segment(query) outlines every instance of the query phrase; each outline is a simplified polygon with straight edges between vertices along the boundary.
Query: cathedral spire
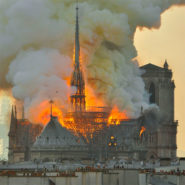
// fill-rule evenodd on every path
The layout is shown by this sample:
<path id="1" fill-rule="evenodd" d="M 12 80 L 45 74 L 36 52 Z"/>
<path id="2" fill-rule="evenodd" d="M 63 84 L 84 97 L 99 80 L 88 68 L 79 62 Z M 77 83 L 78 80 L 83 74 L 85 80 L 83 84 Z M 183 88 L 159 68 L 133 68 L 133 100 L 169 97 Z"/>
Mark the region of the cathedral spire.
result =
<path id="1" fill-rule="evenodd" d="M 78 4 L 78 0 L 76 3 L 76 22 L 75 37 L 75 63 L 78 68 L 80 64 L 79 59 L 80 61 L 80 49 L 79 34 L 79 20 L 78 11 L 79 9 Z"/>
<path id="2" fill-rule="evenodd" d="M 13 115 L 15 115 L 15 119 L 17 119 L 17 108 L 15 104 L 14 108 L 15 106 L 14 112 L 15 110 L 15 114 Z"/>
<path id="3" fill-rule="evenodd" d="M 84 111 L 85 109 L 85 83 L 83 75 L 81 68 L 80 61 L 80 49 L 79 32 L 79 18 L 78 13 L 79 9 L 78 5 L 78 1 L 77 0 L 76 7 L 76 16 L 75 33 L 75 54 L 74 69 L 71 80 L 71 86 L 75 86 L 76 88 L 76 93 L 71 96 L 71 102 L 73 110 L 77 111 Z"/>
<path id="4" fill-rule="evenodd" d="M 14 110 L 14 106 L 12 105 L 11 117 L 10 124 L 9 136 L 15 136 L 16 132 L 17 124 L 16 116 L 16 112 Z"/>
<path id="5" fill-rule="evenodd" d="M 12 104 L 11 116 L 11 120 L 14 120 L 15 116 L 14 118 L 14 108 Z"/>

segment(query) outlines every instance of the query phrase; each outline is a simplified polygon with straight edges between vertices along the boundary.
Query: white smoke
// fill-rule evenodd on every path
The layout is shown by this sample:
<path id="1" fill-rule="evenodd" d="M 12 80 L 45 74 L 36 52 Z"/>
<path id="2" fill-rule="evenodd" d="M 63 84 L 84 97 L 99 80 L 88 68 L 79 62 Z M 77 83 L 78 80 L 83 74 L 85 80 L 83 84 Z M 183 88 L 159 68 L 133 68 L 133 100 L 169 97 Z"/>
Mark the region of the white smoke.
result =
<path id="1" fill-rule="evenodd" d="M 70 75 L 72 68 L 72 57 L 74 44 L 75 18 L 75 0 L 0 0 L 0 61 L 1 65 L 0 72 L 0 86 L 4 88 L 12 86 L 13 94 L 16 98 L 23 100 L 28 111 L 42 101 L 54 96 L 57 100 L 64 104 L 69 90 L 67 86 L 66 77 Z M 144 84 L 141 78 L 141 74 L 137 62 L 132 60 L 138 55 L 133 44 L 133 39 L 135 31 L 138 26 L 143 27 L 156 28 L 160 26 L 160 17 L 161 13 L 173 5 L 179 5 L 185 3 L 185 0 L 108 0 L 80 0 L 79 4 L 80 10 L 80 40 L 83 53 L 83 61 L 85 68 L 87 82 L 94 90 L 98 97 L 101 97 L 107 105 L 113 106 L 115 104 L 122 110 L 126 109 L 129 115 L 134 117 L 139 115 L 141 105 L 146 109 L 148 106 L 148 96 L 144 89 Z"/>
<path id="2" fill-rule="evenodd" d="M 7 78 L 8 82 L 10 80 L 14 85 L 12 89 L 15 98 L 23 100 L 26 108 L 31 111 L 30 107 L 31 108 L 36 107 L 42 102 L 51 99 L 57 99 L 58 104 L 63 105 L 67 102 L 67 94 L 71 94 L 69 92 L 70 90 L 66 83 L 65 79 L 69 76 L 71 72 L 70 63 L 70 58 L 62 55 L 57 51 L 53 49 L 41 49 L 37 51 L 33 50 L 34 49 L 30 49 L 25 51 L 21 51 L 12 62 L 9 68 L 9 72 Z M 31 119 L 35 121 L 37 116 L 32 112 L 28 112 Z"/>

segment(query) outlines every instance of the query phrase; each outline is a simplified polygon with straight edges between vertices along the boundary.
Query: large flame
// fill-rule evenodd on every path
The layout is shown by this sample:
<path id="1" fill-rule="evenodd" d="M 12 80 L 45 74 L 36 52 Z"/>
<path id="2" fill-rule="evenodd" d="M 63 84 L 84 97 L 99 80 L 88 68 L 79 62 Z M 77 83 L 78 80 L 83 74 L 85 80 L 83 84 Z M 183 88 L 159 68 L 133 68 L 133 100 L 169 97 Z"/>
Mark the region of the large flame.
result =
<path id="1" fill-rule="evenodd" d="M 42 123 L 45 125 L 46 124 L 49 122 L 51 114 L 51 107 L 49 106 L 49 102 L 47 101 L 43 101 L 45 102 L 42 102 L 40 106 L 39 106 L 41 110 L 38 116 L 37 122 Z M 62 126 L 64 126 L 63 117 L 63 113 L 61 109 L 61 107 L 60 109 L 57 105 L 53 104 L 52 107 L 52 116 L 57 116 L 59 121 Z"/>
<path id="2" fill-rule="evenodd" d="M 108 119 L 108 125 L 119 125 L 120 124 L 120 120 L 123 120 L 128 119 L 128 118 L 125 111 L 124 112 L 120 112 L 117 106 L 113 106 L 115 107 L 113 108 L 110 115 Z"/>
<path id="3" fill-rule="evenodd" d="M 110 113 L 110 109 L 105 109 L 103 108 L 107 106 L 105 104 L 99 97 L 98 99 L 92 88 L 88 85 L 87 80 L 86 81 L 86 86 L 85 90 L 86 100 L 86 112 L 82 112 L 79 117 L 79 113 L 72 112 L 68 111 L 67 106 L 62 107 L 66 108 L 67 112 L 61 112 L 65 109 L 61 109 L 61 105 L 57 102 L 55 101 L 52 105 L 52 115 L 58 117 L 58 119 L 62 126 L 73 132 L 75 135 L 79 136 L 83 136 L 87 141 L 91 138 L 92 138 L 94 133 L 99 131 L 103 129 L 105 127 L 103 126 L 115 125 L 119 125 L 121 120 L 123 120 L 128 119 L 128 118 L 125 112 L 120 112 L 117 106 L 114 106 L 111 112 Z M 51 112 L 51 108 L 48 101 L 44 101 L 39 107 L 40 113 L 38 117 L 39 122 L 46 124 L 48 122 L 49 122 Z M 84 60 L 85 54 L 84 56 L 81 49 L 80 58 L 80 63 L 82 67 L 82 71 L 84 68 Z M 70 87 L 70 85 L 71 77 L 66 77 L 66 82 L 69 87 Z M 71 94 L 67 94 L 68 99 L 68 103 L 70 106 L 70 98 Z M 73 53 L 73 65 L 74 63 L 75 57 Z M 75 49 L 74 52 L 75 54 Z"/>
<path id="4" fill-rule="evenodd" d="M 88 85 L 87 83 L 85 91 L 86 97 L 86 106 L 89 107 L 95 107 L 93 106 L 100 107 L 104 107 L 105 105 L 105 104 L 101 99 L 97 98 L 97 97 L 94 92 L 92 88 L 88 86 Z"/>
<path id="5" fill-rule="evenodd" d="M 86 107 L 95 107 L 93 106 L 100 107 L 105 106 L 105 103 L 96 96 L 94 91 L 93 90 L 88 84 L 87 82 L 85 73 L 86 71 L 84 70 L 85 68 L 84 64 L 88 57 L 83 51 L 83 49 L 80 49 L 80 53 L 79 60 L 82 71 L 84 74 L 86 87 L 85 85 L 86 104 Z M 73 59 L 73 66 L 75 62 L 75 47 L 74 47 L 72 59 Z M 71 78 L 70 76 L 67 80 L 68 83 L 67 83 L 70 87 L 70 82 Z"/>
<path id="6" fill-rule="evenodd" d="M 146 130 L 147 129 L 143 126 L 142 125 L 139 136 L 141 137 L 142 135 Z"/>
<path id="7" fill-rule="evenodd" d="M 73 132 L 76 136 L 82 136 L 87 140 L 85 141 L 89 142 L 89 140 L 93 138 L 94 131 L 95 132 L 103 129 L 103 125 L 101 124 L 96 123 L 95 125 L 95 121 L 94 121 L 90 119 L 80 118 L 82 119 L 77 119 L 74 117 L 75 118 L 71 117 L 68 117 L 70 118 L 65 118 L 64 123 L 65 121 L 65 127 L 69 130 Z"/>

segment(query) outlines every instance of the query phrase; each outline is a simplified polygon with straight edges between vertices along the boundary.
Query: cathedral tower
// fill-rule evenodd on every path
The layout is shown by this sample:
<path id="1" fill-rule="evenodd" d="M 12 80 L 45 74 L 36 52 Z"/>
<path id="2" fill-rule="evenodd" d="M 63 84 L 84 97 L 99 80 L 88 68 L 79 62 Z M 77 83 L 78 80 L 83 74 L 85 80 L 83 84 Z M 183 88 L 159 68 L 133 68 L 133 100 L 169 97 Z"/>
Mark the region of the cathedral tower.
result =
<path id="1" fill-rule="evenodd" d="M 150 103 L 154 103 L 158 105 L 163 116 L 165 122 L 167 123 L 171 122 L 171 124 L 174 120 L 174 93 L 175 85 L 173 80 L 172 79 L 172 72 L 168 67 L 167 61 L 165 61 L 163 68 L 152 64 L 148 64 L 141 67 L 141 69 L 145 70 L 145 72 L 142 76 L 145 82 L 146 90 L 149 92 L 150 96 Z"/>
<path id="2" fill-rule="evenodd" d="M 13 155 L 13 151 L 16 146 L 17 136 L 17 117 L 16 106 L 15 109 L 12 105 L 11 120 L 10 125 L 10 129 L 8 134 L 9 138 L 9 149 L 8 158 L 11 163 L 14 160 L 13 157 L 14 159 Z"/>
<path id="3" fill-rule="evenodd" d="M 76 92 L 71 97 L 71 101 L 72 107 L 75 112 L 78 112 L 85 111 L 86 104 L 85 99 L 85 83 L 81 67 L 80 62 L 80 49 L 79 34 L 79 30 L 78 13 L 78 6 L 77 4 L 76 11 L 76 22 L 75 39 L 75 58 L 74 69 L 71 80 L 71 86 L 77 87 L 76 88 Z"/>
<path id="4" fill-rule="evenodd" d="M 158 157 L 163 158 L 175 158 L 176 156 L 176 148 L 177 150 L 176 142 L 176 138 L 177 128 L 178 122 L 174 120 L 174 93 L 175 85 L 173 80 L 172 79 L 172 71 L 168 68 L 168 64 L 166 60 L 163 67 L 160 67 L 152 64 L 148 64 L 141 67 L 145 72 L 142 77 L 145 83 L 146 90 L 149 92 L 150 96 L 149 100 L 151 104 L 154 103 L 158 105 L 162 116 L 160 127 L 158 129 L 156 140 L 157 144 L 156 148 L 157 148 L 156 154 L 157 152 Z"/>

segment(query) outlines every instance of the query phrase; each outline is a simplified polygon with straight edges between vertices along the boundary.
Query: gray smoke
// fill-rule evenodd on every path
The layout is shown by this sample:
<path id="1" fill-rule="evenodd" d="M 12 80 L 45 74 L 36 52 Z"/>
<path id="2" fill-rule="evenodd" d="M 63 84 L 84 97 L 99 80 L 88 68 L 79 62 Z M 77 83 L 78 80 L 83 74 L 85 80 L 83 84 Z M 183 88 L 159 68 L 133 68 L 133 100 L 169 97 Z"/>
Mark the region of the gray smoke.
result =
<path id="1" fill-rule="evenodd" d="M 0 7 L 0 84 L 1 88 L 12 88 L 13 94 L 17 99 L 24 101 L 29 118 L 33 119 L 31 110 L 35 110 L 44 101 L 49 99 L 49 97 L 54 97 L 59 106 L 65 106 L 67 96 L 70 92 L 67 80 L 72 72 L 72 60 L 74 44 L 75 0 L 0 0 Z M 80 38 L 82 55 L 82 63 L 85 74 L 86 80 L 96 95 L 103 100 L 106 105 L 112 106 L 117 105 L 121 111 L 126 109 L 129 116 L 136 117 L 140 114 L 140 107 L 143 106 L 144 110 L 149 109 L 148 96 L 144 89 L 144 85 L 137 62 L 133 60 L 137 55 L 133 42 L 134 33 L 137 27 L 159 28 L 160 24 L 160 14 L 173 5 L 180 5 L 185 3 L 184 0 L 113 0 L 107 1 L 103 0 L 79 0 L 80 14 Z M 36 112 L 35 118 L 40 111 Z"/>

